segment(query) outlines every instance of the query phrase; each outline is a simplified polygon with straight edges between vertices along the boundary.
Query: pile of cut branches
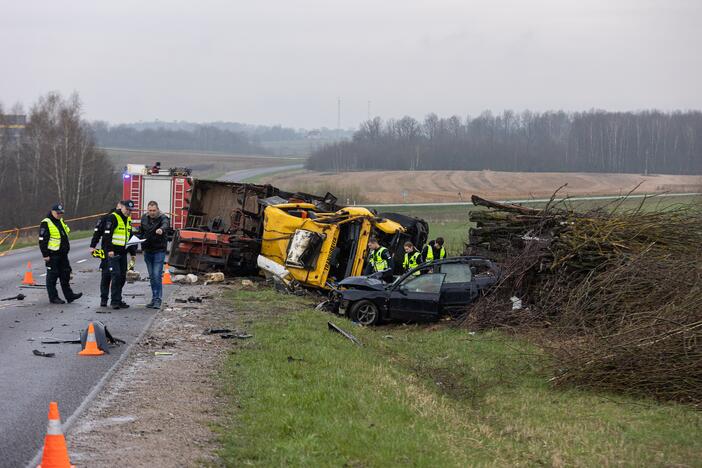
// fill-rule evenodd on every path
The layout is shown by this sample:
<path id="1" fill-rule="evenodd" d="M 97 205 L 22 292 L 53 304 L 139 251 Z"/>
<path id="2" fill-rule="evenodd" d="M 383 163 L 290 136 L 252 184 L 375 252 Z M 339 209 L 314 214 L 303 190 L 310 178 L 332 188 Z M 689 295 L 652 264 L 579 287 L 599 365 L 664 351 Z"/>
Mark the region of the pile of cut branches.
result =
<path id="1" fill-rule="evenodd" d="M 612 207 L 581 213 L 549 202 L 542 210 L 495 203 L 473 196 L 473 202 L 489 209 L 471 212 L 470 219 L 478 225 L 469 232 L 468 253 L 485 255 L 499 261 L 503 267 L 503 276 L 494 294 L 475 304 L 463 322 L 474 328 L 543 325 L 550 327 L 550 347 L 556 359 L 557 374 L 552 380 L 554 384 L 599 388 L 702 405 L 702 211 L 694 205 L 647 212 L 640 208 L 624 211 Z M 511 295 L 523 300 L 524 307 L 512 309 Z"/>

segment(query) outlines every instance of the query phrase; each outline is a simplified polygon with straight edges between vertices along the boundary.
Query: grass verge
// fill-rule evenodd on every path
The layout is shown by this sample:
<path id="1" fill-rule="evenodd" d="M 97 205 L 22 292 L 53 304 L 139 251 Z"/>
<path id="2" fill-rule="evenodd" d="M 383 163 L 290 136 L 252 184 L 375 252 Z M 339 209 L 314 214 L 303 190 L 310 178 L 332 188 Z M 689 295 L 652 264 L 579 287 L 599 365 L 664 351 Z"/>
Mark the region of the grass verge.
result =
<path id="1" fill-rule="evenodd" d="M 282 295 L 266 289 L 235 292 L 230 296 L 234 309 L 249 322 L 253 338 L 240 344 L 227 360 L 222 377 L 231 401 L 231 420 L 222 428 L 222 460 L 226 465 L 293 466 L 417 466 L 564 465 L 692 466 L 702 464 L 702 415 L 686 407 L 584 392 L 554 390 L 548 386 L 542 353 L 525 342 L 494 332 L 474 335 L 442 325 L 360 328 L 345 320 L 309 308 L 310 300 Z M 326 328 L 329 319 L 357 336 L 365 344 L 361 348 Z"/>

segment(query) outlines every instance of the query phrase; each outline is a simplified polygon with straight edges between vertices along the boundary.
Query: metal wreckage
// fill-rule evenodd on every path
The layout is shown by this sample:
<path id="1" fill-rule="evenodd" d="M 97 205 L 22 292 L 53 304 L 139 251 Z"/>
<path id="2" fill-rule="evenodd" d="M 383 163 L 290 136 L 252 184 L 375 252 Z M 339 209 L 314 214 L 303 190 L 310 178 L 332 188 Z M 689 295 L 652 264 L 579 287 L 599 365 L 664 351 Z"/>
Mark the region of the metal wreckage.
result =
<path id="1" fill-rule="evenodd" d="M 395 265 L 402 265 L 403 245 L 407 240 L 420 247 L 427 242 L 428 225 L 424 220 L 395 213 L 379 213 L 366 207 L 338 205 L 336 197 L 329 193 L 322 196 L 303 193 L 291 193 L 272 186 L 194 179 L 191 184 L 186 226 L 175 232 L 168 263 L 177 269 L 201 272 L 221 271 L 230 276 L 246 276 L 256 274 L 261 268 L 291 287 L 300 286 L 322 290 L 331 290 L 344 278 L 362 275 L 368 249 L 368 240 L 372 234 L 395 255 Z"/>

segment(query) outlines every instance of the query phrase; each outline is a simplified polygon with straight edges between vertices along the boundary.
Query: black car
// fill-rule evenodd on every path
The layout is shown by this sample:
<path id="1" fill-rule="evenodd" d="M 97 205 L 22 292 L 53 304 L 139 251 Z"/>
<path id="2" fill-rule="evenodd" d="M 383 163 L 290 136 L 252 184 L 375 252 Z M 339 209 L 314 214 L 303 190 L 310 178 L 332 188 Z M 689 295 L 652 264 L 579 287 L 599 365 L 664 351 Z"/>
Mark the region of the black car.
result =
<path id="1" fill-rule="evenodd" d="M 334 310 L 364 325 L 371 325 L 390 320 L 396 320 L 413 322 L 437 320 L 452 309 L 468 305 L 498 281 L 500 274 L 500 269 L 495 263 L 483 257 L 470 256 L 450 258 L 422 264 L 402 275 L 389 284 L 370 276 L 350 277 L 341 281 L 338 288 L 331 292 L 331 300 Z"/>

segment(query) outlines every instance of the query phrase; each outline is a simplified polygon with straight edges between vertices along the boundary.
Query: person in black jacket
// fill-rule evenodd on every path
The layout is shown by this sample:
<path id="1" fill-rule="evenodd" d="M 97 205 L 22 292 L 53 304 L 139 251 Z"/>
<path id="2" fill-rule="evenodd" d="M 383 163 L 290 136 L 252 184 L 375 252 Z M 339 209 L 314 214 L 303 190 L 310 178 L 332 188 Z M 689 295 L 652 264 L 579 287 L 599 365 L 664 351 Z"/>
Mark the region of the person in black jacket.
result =
<path id="1" fill-rule="evenodd" d="M 102 277 L 101 282 L 101 307 L 107 306 L 108 296 L 113 309 L 127 308 L 130 306 L 122 300 L 122 288 L 126 282 L 127 262 L 127 254 L 131 255 L 134 262 L 136 253 L 136 245 L 128 246 L 126 245 L 132 234 L 130 213 L 135 204 L 130 200 L 123 200 L 118 203 L 116 208 L 98 221 L 90 244 L 91 254 L 95 249 L 98 241 L 102 238 L 102 248 L 106 256 L 101 262 Z"/>
<path id="2" fill-rule="evenodd" d="M 162 277 L 168 241 L 167 234 L 170 224 L 169 218 L 159 210 L 159 207 L 156 201 L 150 201 L 147 206 L 147 213 L 142 216 L 140 223 L 139 237 L 144 240 L 142 247 L 144 254 L 144 260 L 148 271 L 152 293 L 152 300 L 145 306 L 148 308 L 160 308 L 162 303 Z"/>
<path id="3" fill-rule="evenodd" d="M 83 293 L 73 293 L 69 282 L 71 271 L 68 255 L 70 249 L 69 236 L 70 230 L 63 220 L 64 208 L 60 203 L 53 206 L 50 211 L 40 224 L 39 235 L 39 246 L 47 268 L 46 285 L 50 303 L 55 304 L 61 304 L 70 303 L 81 297 Z M 58 279 L 66 301 L 59 298 L 56 285 Z"/>

